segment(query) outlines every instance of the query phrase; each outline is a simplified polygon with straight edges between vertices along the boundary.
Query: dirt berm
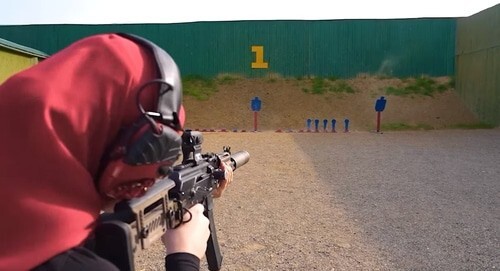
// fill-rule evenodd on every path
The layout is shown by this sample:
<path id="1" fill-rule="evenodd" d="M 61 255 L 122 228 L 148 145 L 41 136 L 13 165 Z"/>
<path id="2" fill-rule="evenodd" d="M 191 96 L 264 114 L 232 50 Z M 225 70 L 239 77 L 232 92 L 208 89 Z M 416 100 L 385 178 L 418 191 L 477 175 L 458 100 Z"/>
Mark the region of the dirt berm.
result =
<path id="1" fill-rule="evenodd" d="M 357 77 L 342 81 L 350 87 L 353 93 L 328 91 L 328 87 L 332 88 L 335 82 L 330 82 L 330 86 L 324 85 L 325 93 L 313 94 L 314 86 L 314 79 L 301 79 L 268 78 L 260 79 L 238 78 L 228 83 L 216 85 L 217 91 L 211 94 L 207 100 L 199 100 L 191 96 L 184 96 L 184 102 L 187 114 L 187 127 L 193 129 L 202 129 L 253 130 L 255 126 L 254 119 L 254 114 L 251 109 L 251 100 L 258 96 L 262 103 L 261 111 L 257 114 L 257 129 L 261 131 L 290 130 L 298 131 L 307 128 L 306 119 L 318 119 L 322 128 L 324 119 L 328 119 L 328 129 L 331 129 L 331 120 L 336 119 L 336 130 L 343 130 L 344 120 L 349 119 L 349 131 L 368 131 L 376 129 L 377 114 L 374 108 L 376 100 L 383 95 L 387 101 L 386 108 L 381 114 L 381 125 L 386 125 L 410 127 L 426 129 L 438 129 L 477 124 L 478 120 L 471 110 L 465 106 L 452 87 L 442 91 L 433 91 L 432 96 L 415 94 L 403 95 L 388 95 L 386 91 L 388 87 L 403 88 L 409 84 L 407 79 L 389 78 L 383 78 L 375 76 L 361 75 Z M 445 85 L 451 78 L 444 77 L 432 78 L 436 85 L 441 84 Z"/>

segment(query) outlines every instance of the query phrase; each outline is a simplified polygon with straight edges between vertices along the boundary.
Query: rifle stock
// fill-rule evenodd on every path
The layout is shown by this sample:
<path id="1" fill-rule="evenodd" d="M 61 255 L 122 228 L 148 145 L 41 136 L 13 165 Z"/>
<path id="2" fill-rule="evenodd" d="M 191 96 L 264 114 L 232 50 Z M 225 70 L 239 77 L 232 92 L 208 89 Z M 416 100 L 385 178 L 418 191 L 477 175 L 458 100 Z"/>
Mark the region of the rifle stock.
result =
<path id="1" fill-rule="evenodd" d="M 163 235 L 168 228 L 174 228 L 182 224 L 183 212 L 199 202 L 205 206 L 205 214 L 210 222 L 210 235 L 207 245 L 206 255 L 209 271 L 219 271 L 222 264 L 222 256 L 217 238 L 213 212 L 213 199 L 212 194 L 218 186 L 220 180 L 224 179 L 224 172 L 220 167 L 222 162 L 229 163 L 234 170 L 245 164 L 249 161 L 249 152 L 241 151 L 231 154 L 229 147 L 224 147 L 223 152 L 218 154 L 211 153 L 201 154 L 201 145 L 203 141 L 202 133 L 186 130 L 182 136 L 183 141 L 182 145 L 183 159 L 180 164 L 168 169 L 164 169 L 167 177 L 159 180 L 148 190 L 144 196 L 116 204 L 113 213 L 102 214 L 96 227 L 92 247 L 96 253 L 114 263 L 122 271 L 135 271 L 135 260 L 139 252 L 148 248 Z"/>

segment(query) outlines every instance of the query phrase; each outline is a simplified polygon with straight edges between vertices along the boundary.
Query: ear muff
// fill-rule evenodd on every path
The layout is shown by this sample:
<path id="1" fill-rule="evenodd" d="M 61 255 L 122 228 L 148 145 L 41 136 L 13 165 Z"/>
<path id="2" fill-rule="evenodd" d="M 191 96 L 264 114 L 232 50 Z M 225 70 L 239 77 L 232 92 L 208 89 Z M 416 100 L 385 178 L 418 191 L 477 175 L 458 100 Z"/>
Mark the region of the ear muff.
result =
<path id="1" fill-rule="evenodd" d="M 182 105 L 182 83 L 179 68 L 171 56 L 161 48 L 152 42 L 136 35 L 121 33 L 117 34 L 131 40 L 145 47 L 150 49 L 156 61 L 158 71 L 160 78 L 154 81 L 161 83 L 158 90 L 159 95 L 157 107 L 157 112 L 160 113 L 162 123 L 169 123 L 174 126 L 178 130 L 182 130 L 182 123 L 178 122 L 179 113 Z"/>
<path id="2" fill-rule="evenodd" d="M 141 117 L 125 130 L 119 133 L 117 139 L 101 163 L 102 167 L 99 176 L 97 186 L 101 194 L 114 199 L 129 199 L 143 195 L 149 187 L 153 185 L 157 178 L 162 177 L 161 168 L 172 166 L 176 162 L 180 155 L 182 140 L 180 134 L 185 120 L 184 111 L 181 103 L 182 97 L 182 89 L 179 70 L 172 58 L 158 46 L 147 40 L 136 36 L 120 33 L 120 35 L 150 49 L 155 57 L 161 79 L 155 79 L 141 86 L 137 92 L 137 106 Z M 158 102 L 156 111 L 145 111 L 140 102 L 140 95 L 149 85 L 157 85 Z"/>

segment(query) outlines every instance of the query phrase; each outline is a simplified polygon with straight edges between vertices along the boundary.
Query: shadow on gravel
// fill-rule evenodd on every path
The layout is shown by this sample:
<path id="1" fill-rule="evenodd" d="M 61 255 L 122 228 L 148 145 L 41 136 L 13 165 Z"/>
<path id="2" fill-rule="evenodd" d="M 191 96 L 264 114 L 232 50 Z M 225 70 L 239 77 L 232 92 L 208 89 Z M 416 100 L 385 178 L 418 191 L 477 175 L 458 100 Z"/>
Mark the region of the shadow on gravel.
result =
<path id="1" fill-rule="evenodd" d="M 341 208 L 350 221 L 357 226 L 356 241 L 351 245 L 378 249 L 390 269 L 407 270 L 490 270 L 500 268 L 500 211 L 500 129 L 488 130 L 452 130 L 446 131 L 377 133 L 293 134 L 294 140 L 313 162 L 314 168 L 325 188 L 332 195 L 330 204 L 336 208 Z M 387 269 L 381 266 L 373 269 Z"/>

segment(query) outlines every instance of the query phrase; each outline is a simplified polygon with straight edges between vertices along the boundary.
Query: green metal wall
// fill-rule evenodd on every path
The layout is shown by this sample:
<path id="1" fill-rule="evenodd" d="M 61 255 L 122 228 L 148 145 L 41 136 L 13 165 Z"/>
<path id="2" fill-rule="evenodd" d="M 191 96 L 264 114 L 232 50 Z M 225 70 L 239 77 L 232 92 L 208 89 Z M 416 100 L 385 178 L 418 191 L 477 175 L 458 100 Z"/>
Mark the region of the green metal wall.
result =
<path id="1" fill-rule="evenodd" d="M 478 116 L 482 121 L 496 126 L 500 126 L 500 13 L 500 4 L 472 16 L 459 19 L 457 23 L 456 68 L 456 90 L 466 103 Z"/>
<path id="2" fill-rule="evenodd" d="M 317 75 L 322 76 L 351 77 L 361 73 L 380 73 L 396 76 L 409 76 L 425 74 L 435 76 L 454 75 L 456 19 L 450 18 L 428 19 L 356 20 L 296 21 L 255 21 L 209 22 L 169 24 L 85 25 L 48 25 L 0 26 L 0 37 L 38 49 L 48 53 L 54 53 L 75 40 L 95 33 L 112 32 L 126 32 L 138 34 L 154 41 L 168 51 L 175 59 L 184 75 L 195 74 L 211 76 L 222 73 L 233 73 L 249 76 L 260 76 L 273 73 L 289 76 Z M 252 68 L 252 63 L 257 62 L 258 53 L 252 50 L 252 46 L 260 46 L 263 50 L 261 63 L 267 63 L 268 68 Z"/>

